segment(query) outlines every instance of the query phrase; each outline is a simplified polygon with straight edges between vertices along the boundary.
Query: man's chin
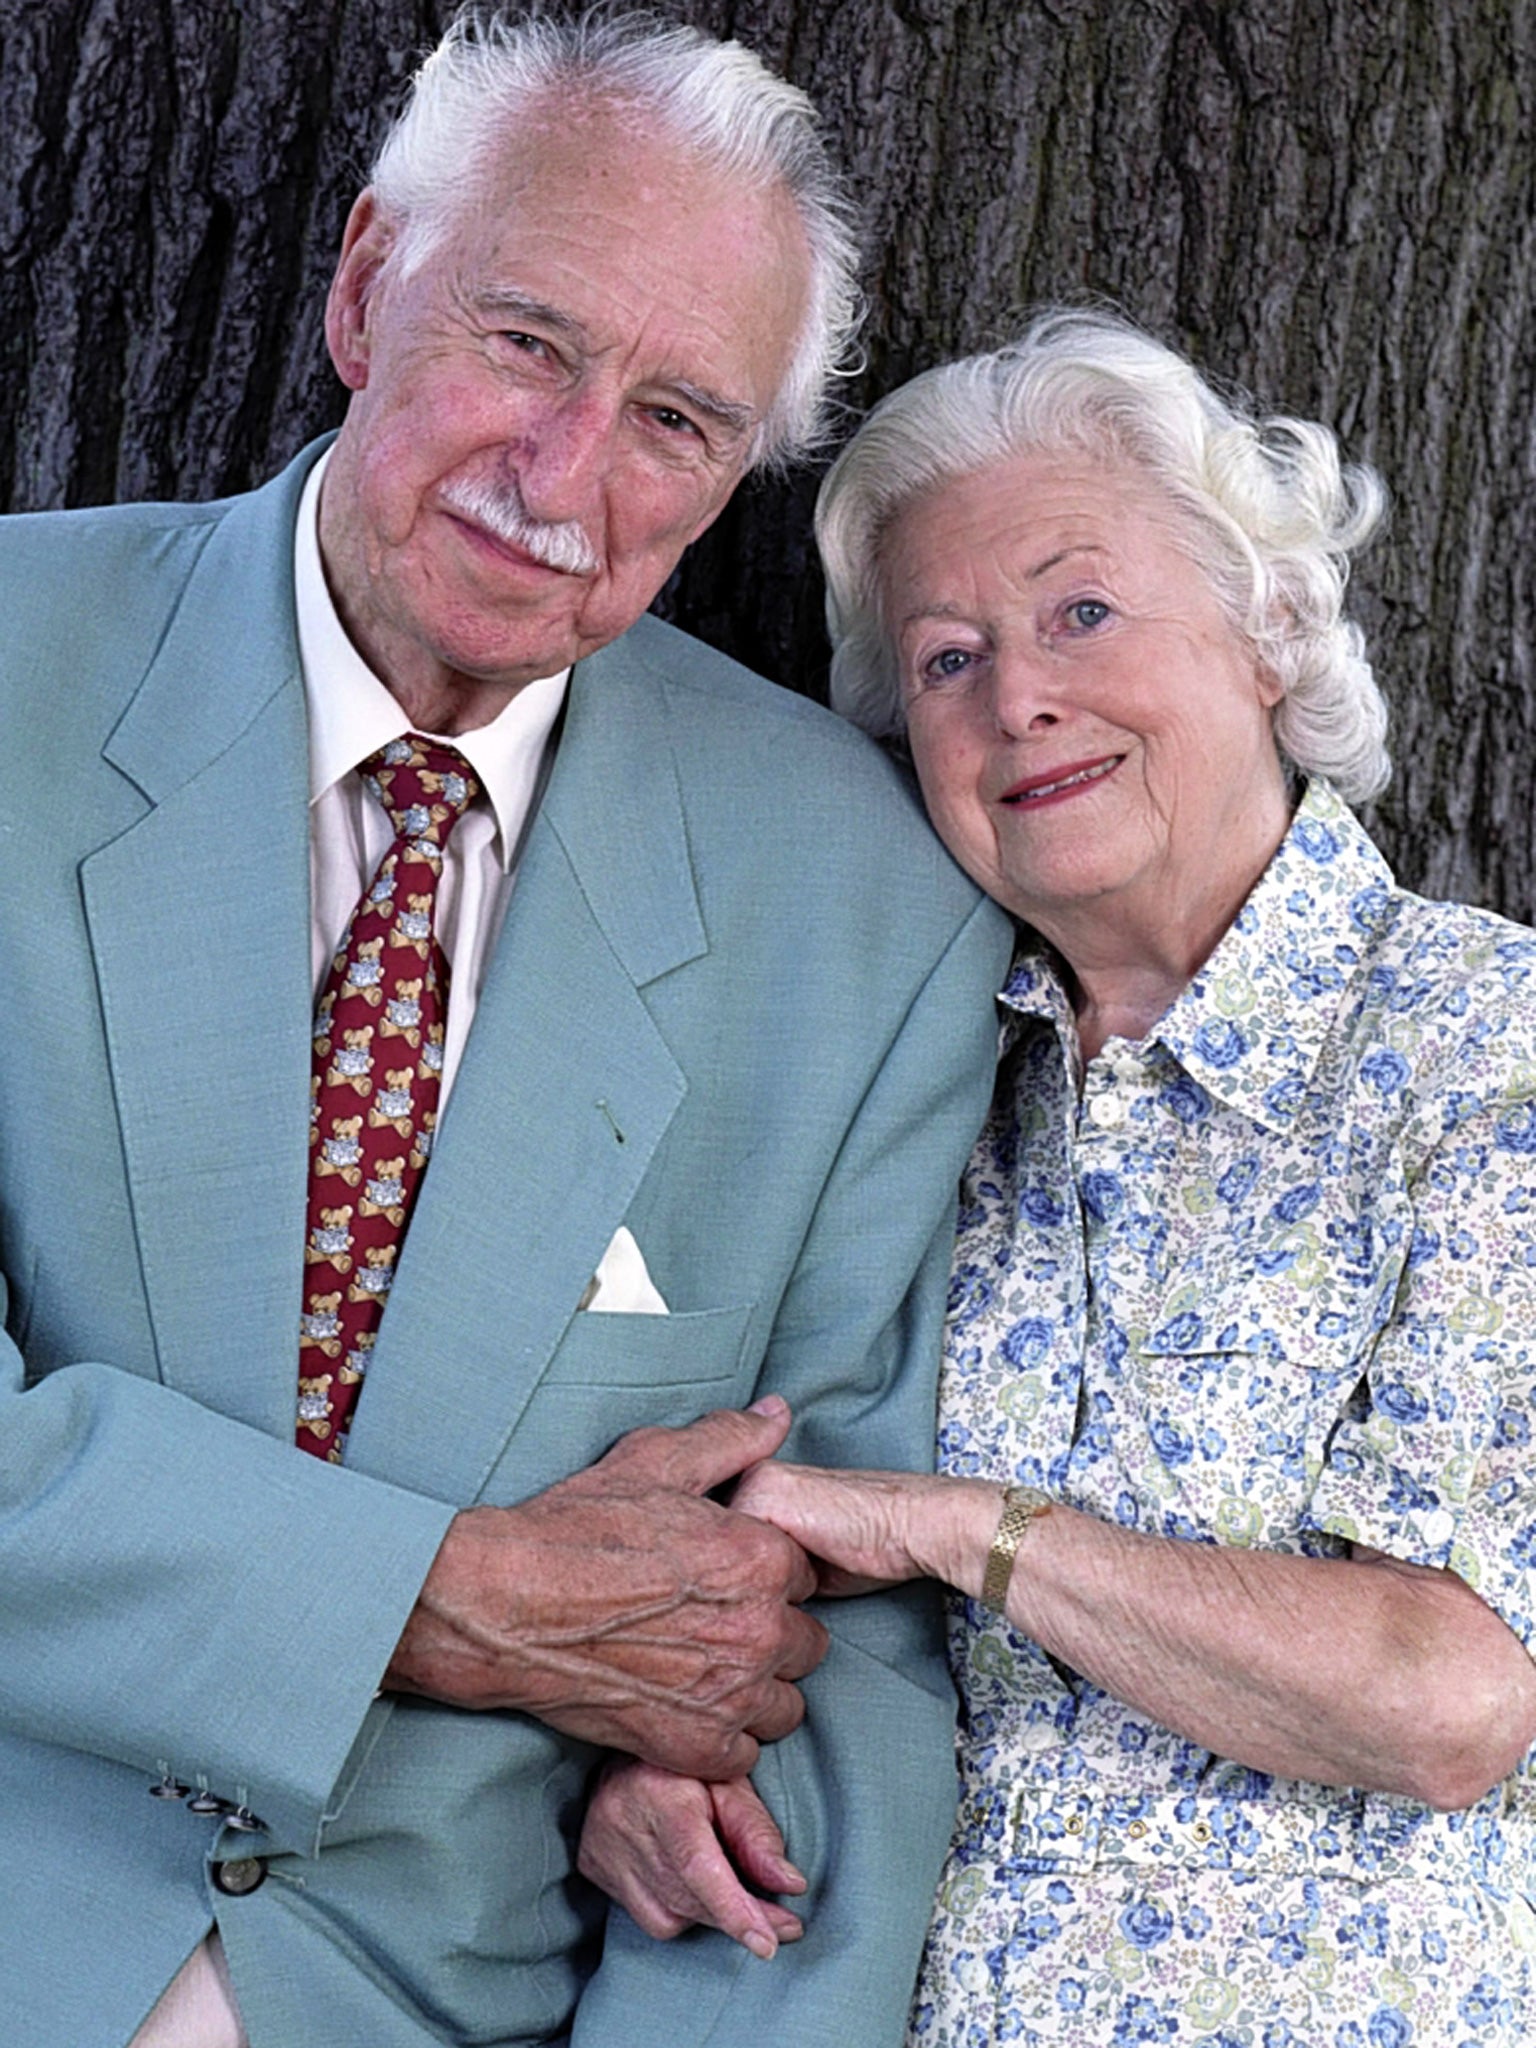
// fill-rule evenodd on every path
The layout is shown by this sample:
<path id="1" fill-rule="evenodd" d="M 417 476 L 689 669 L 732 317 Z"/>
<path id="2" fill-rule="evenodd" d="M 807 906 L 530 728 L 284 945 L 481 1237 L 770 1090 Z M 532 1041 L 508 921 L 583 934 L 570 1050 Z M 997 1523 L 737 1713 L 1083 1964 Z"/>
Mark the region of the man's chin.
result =
<path id="1" fill-rule="evenodd" d="M 511 693 L 530 682 L 562 673 L 593 647 L 568 613 L 558 617 L 525 619 L 520 617 L 503 621 L 499 631 L 493 618 L 482 615 L 468 631 L 449 631 L 437 637 L 434 651 L 443 668 L 470 686 L 498 688 Z"/>

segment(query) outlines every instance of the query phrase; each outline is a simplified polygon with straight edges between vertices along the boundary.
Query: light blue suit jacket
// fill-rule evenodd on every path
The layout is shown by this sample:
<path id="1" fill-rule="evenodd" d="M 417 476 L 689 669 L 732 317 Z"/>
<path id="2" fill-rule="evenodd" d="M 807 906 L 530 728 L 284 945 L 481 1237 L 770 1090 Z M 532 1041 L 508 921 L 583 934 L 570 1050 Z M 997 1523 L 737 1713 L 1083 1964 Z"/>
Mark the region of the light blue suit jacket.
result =
<path id="1" fill-rule="evenodd" d="M 291 601 L 291 531 L 307 456 L 263 492 L 212 506 L 131 508 L 0 521 L 0 708 L 11 743 L 0 754 L 0 1259 L 9 1287 L 0 1395 L 0 2031 L 28 2048 L 118 2048 L 217 1915 L 254 2048 L 421 2048 L 425 2042 L 852 2045 L 896 2042 L 931 1883 L 951 1818 L 950 1698 L 932 1605 L 919 1595 L 842 1604 L 804 1729 L 766 1754 L 759 1778 L 812 1882 L 807 1940 L 766 1967 L 709 1934 L 653 1946 L 572 1876 L 571 1849 L 594 1752 L 526 1719 L 373 1694 L 452 1512 L 471 1502 L 511 1503 L 592 1461 L 624 1430 L 783 1390 L 798 1412 L 797 1453 L 817 1460 L 914 1466 L 927 1455 L 955 1176 L 985 1106 L 1006 930 L 929 836 L 905 787 L 873 748 L 825 714 L 650 619 L 575 671 L 561 746 L 418 1205 L 343 1470 L 292 1448 L 306 1182 L 309 1013 L 306 720 Z M 633 1230 L 671 1316 L 580 1315 L 582 1291 L 618 1224 Z M 163 1769 L 254 1808 L 268 1832 L 243 1839 L 147 1792 Z M 266 1883 L 239 1900 L 211 1888 L 211 1861 L 267 1856 Z"/>

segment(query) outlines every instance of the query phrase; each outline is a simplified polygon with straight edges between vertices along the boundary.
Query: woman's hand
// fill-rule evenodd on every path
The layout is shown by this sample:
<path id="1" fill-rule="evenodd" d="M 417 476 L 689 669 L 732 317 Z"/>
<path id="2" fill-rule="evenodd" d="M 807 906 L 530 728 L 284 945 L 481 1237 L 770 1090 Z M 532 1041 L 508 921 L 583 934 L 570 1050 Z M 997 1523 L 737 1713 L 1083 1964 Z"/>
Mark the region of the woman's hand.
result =
<path id="1" fill-rule="evenodd" d="M 791 1894 L 805 1890 L 805 1878 L 786 1857 L 782 1835 L 747 1778 L 706 1784 L 631 1759 L 615 1759 L 605 1767 L 588 1808 L 577 1860 L 582 1874 L 622 1905 L 646 1933 L 667 1941 L 695 1923 L 715 1927 L 767 1961 L 782 1942 L 797 1940 L 803 1932 L 801 1921 L 785 1907 L 748 1889 Z"/>
<path id="2" fill-rule="evenodd" d="M 799 1919 L 769 1894 L 802 1893 L 806 1880 L 786 1856 L 782 1835 L 747 1777 L 708 1784 L 624 1757 L 606 1765 L 589 1804 L 578 1856 L 580 1872 L 623 1906 L 646 1933 L 670 1940 L 695 1923 L 714 1927 L 765 1960 L 804 1931 Z M 977 1590 L 997 1517 L 1002 1488 L 995 1484 L 908 1473 L 820 1468 L 765 1461 L 749 1469 L 736 1486 L 730 1506 L 789 1534 L 811 1558 L 821 1595 L 849 1596 L 925 1575 Z"/>
<path id="3" fill-rule="evenodd" d="M 780 1462 L 763 1462 L 746 1473 L 732 1496 L 732 1508 L 771 1523 L 794 1538 L 811 1557 L 818 1571 L 818 1592 L 825 1596 L 850 1596 L 917 1577 L 935 1577 L 970 1591 L 978 1590 L 1002 1492 L 998 1485 L 923 1474 L 810 1467 Z"/>

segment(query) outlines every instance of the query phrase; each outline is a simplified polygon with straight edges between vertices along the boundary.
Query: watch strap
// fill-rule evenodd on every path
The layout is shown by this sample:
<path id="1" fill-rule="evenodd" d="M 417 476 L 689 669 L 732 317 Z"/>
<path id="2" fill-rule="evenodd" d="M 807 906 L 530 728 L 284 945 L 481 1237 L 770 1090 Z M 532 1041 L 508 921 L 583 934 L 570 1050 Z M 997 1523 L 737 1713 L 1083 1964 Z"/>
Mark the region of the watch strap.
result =
<path id="1" fill-rule="evenodd" d="M 1032 1522 L 1049 1511 L 1053 1504 L 1050 1496 L 1039 1488 L 1010 1485 L 1004 1488 L 1002 1512 L 986 1564 L 981 1593 L 982 1604 L 998 1612 L 1005 1612 L 1007 1595 L 1017 1551 Z"/>

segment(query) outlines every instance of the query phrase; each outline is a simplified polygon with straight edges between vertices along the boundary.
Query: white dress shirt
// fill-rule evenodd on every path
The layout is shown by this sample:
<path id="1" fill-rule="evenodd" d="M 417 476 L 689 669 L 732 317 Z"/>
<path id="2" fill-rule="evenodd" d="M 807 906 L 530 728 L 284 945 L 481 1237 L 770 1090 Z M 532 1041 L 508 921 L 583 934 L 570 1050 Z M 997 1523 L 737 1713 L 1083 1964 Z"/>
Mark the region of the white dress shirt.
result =
<path id="1" fill-rule="evenodd" d="M 341 624 L 325 580 L 318 540 L 318 500 L 328 455 L 310 471 L 296 521 L 294 573 L 298 634 L 309 720 L 312 968 L 317 1002 L 354 909 L 394 837 L 392 822 L 357 773 L 359 762 L 412 728 L 396 700 L 360 656 Z M 524 685 L 494 722 L 445 740 L 471 764 L 483 791 L 454 828 L 445 852 L 434 927 L 451 969 L 439 1107 L 446 1102 L 472 1020 L 485 970 L 511 894 L 520 848 L 540 791 L 569 676 L 569 670 Z M 248 2048 L 215 1928 L 187 1961 L 130 2044 L 130 2048 Z M 294 1246 L 296 1270 L 304 1249 Z"/>
<path id="2" fill-rule="evenodd" d="M 317 1001 L 354 909 L 394 836 L 391 820 L 357 774 L 358 763 L 411 728 L 396 700 L 364 661 L 345 632 L 327 589 L 319 551 L 317 513 L 326 457 L 308 478 L 296 527 L 295 582 L 298 632 L 310 727 L 310 784 L 312 963 Z M 456 825 L 447 845 L 434 925 L 451 969 L 441 1101 L 445 1103 L 468 1034 L 483 977 L 510 898 L 520 846 L 543 779 L 551 734 L 563 702 L 570 670 L 525 685 L 490 724 L 444 740 L 470 763 L 484 792 Z"/>

